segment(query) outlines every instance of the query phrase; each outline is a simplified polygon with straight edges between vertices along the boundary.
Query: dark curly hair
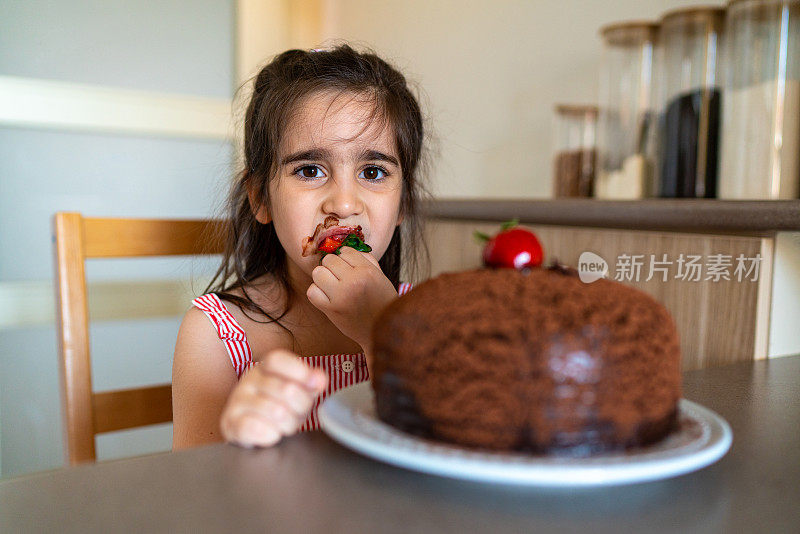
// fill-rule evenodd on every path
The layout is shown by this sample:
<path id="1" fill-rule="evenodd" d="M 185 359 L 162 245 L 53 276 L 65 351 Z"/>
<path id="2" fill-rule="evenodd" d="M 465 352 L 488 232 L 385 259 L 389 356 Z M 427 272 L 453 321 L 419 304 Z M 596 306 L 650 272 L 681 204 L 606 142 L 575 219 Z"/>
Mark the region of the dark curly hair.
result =
<path id="1" fill-rule="evenodd" d="M 289 50 L 278 55 L 261 69 L 255 78 L 252 96 L 244 117 L 244 150 L 242 167 L 235 176 L 225 207 L 224 235 L 215 236 L 226 244 L 222 262 L 206 290 L 238 305 L 245 312 L 250 311 L 266 318 L 262 322 L 278 322 L 289 310 L 296 296 L 288 277 L 287 258 L 272 224 L 261 224 L 256 220 L 249 192 L 258 191 L 257 203 L 269 206 L 269 182 L 277 175 L 281 142 L 284 130 L 302 99 L 315 92 L 330 91 L 363 95 L 372 100 L 373 111 L 365 127 L 373 120 L 381 120 L 393 130 L 403 177 L 400 211 L 404 218 L 402 224 L 396 228 L 386 251 L 379 261 L 382 270 L 396 288 L 399 284 L 403 262 L 403 275 L 410 280 L 419 280 L 423 264 L 427 267 L 429 255 L 423 239 L 422 218 L 419 212 L 421 199 L 431 197 L 420 179 L 424 148 L 423 116 L 418 102 L 401 73 L 371 51 L 360 52 L 343 43 L 335 48 L 320 50 Z M 247 293 L 247 284 L 265 274 L 271 274 L 286 292 L 284 310 L 276 316 L 259 307 Z M 414 243 L 414 250 L 403 250 L 403 241 Z M 231 293 L 239 288 L 245 297 Z"/>

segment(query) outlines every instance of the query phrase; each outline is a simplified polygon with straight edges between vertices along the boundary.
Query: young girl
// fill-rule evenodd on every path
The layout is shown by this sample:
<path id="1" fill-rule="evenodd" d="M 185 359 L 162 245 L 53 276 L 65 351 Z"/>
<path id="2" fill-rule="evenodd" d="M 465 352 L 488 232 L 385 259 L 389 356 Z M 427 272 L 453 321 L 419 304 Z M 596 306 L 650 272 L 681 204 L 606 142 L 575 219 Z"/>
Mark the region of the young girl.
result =
<path id="1" fill-rule="evenodd" d="M 401 257 L 414 270 L 417 254 L 401 246 L 401 222 L 406 240 L 422 244 L 418 206 L 422 190 L 418 177 L 423 143 L 423 123 L 419 105 L 401 74 L 374 54 L 357 52 L 345 45 L 329 50 L 283 52 L 259 72 L 245 117 L 244 168 L 237 176 L 229 197 L 226 253 L 207 294 L 195 300 L 182 323 L 176 345 L 173 368 L 173 445 L 176 449 L 224 439 L 245 446 L 268 446 L 299 430 L 318 429 L 316 410 L 322 398 L 342 388 L 368 379 L 370 362 L 370 330 L 377 314 L 409 286 L 399 283 Z M 359 225 L 371 253 L 343 247 L 338 254 L 321 254 L 315 247 L 327 237 L 358 231 Z"/>

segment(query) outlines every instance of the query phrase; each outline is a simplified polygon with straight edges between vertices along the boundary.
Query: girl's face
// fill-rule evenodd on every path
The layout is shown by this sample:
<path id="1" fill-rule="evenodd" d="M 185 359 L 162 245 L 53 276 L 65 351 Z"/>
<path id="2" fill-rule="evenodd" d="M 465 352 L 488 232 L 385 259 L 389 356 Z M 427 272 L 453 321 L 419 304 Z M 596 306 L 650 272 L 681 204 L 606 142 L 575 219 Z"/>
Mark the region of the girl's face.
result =
<path id="1" fill-rule="evenodd" d="M 288 125 L 279 151 L 278 174 L 269 184 L 270 205 L 256 213 L 260 223 L 272 221 L 279 239 L 289 259 L 291 274 L 294 264 L 310 278 L 311 272 L 319 263 L 320 255 L 302 256 L 302 240 L 314 233 L 315 228 L 329 216 L 337 217 L 341 226 L 361 226 L 366 243 L 372 247 L 372 255 L 379 260 L 388 247 L 395 228 L 402 220 L 399 211 L 403 185 L 402 174 L 392 128 L 378 117 L 371 121 L 374 106 L 361 95 L 350 93 L 316 92 L 302 100 Z"/>

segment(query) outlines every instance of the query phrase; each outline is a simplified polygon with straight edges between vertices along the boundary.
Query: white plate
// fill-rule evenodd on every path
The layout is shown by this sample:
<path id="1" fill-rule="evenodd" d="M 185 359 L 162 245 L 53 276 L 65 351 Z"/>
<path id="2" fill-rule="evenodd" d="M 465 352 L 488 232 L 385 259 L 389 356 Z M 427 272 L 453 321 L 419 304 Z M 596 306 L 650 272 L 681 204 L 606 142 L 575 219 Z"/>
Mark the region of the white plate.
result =
<path id="1" fill-rule="evenodd" d="M 323 430 L 332 438 L 347 447 L 372 458 L 409 469 L 444 476 L 473 480 L 541 486 L 593 486 L 627 484 L 669 478 L 697 470 L 716 462 L 728 451 L 732 442 L 732 432 L 726 421 L 713 412 L 684 398 L 679 403 L 679 430 L 657 444 L 637 450 L 582 458 L 548 457 L 509 453 L 486 453 L 436 443 L 404 433 L 380 421 L 375 414 L 373 393 L 368 381 L 342 390 L 327 400 L 318 410 Z"/>

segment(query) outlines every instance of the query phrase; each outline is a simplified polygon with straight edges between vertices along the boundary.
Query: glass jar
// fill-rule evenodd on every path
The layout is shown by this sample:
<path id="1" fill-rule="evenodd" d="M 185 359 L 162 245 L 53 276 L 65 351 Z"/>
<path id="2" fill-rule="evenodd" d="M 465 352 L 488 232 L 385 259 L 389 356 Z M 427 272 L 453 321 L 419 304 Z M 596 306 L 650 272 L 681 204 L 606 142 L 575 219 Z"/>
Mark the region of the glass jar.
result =
<path id="1" fill-rule="evenodd" d="M 720 197 L 735 199 L 797 199 L 800 192 L 800 0 L 739 0 L 728 3 L 727 26 L 729 58 L 723 112 L 724 127 L 720 184 Z"/>
<path id="2" fill-rule="evenodd" d="M 720 7 L 696 7 L 673 11 L 666 14 L 661 19 L 659 39 L 661 57 L 659 63 L 659 115 L 657 184 L 659 196 L 674 198 L 716 198 L 721 115 L 720 66 L 720 45 L 725 19 L 725 9 Z"/>
<path id="3" fill-rule="evenodd" d="M 657 35 L 658 25 L 652 22 L 622 22 L 603 27 L 600 32 L 604 44 L 600 73 L 600 104 L 598 122 L 598 174 L 595 184 L 595 196 L 599 198 L 618 199 L 634 199 L 649 195 L 652 170 L 652 158 L 647 149 L 650 137 L 653 108 L 652 80 L 654 47 Z"/>
<path id="4" fill-rule="evenodd" d="M 555 145 L 553 189 L 555 197 L 592 197 L 594 187 L 596 156 L 596 131 L 598 110 L 596 106 L 562 104 L 555 107 L 555 130 L 556 134 Z"/>

